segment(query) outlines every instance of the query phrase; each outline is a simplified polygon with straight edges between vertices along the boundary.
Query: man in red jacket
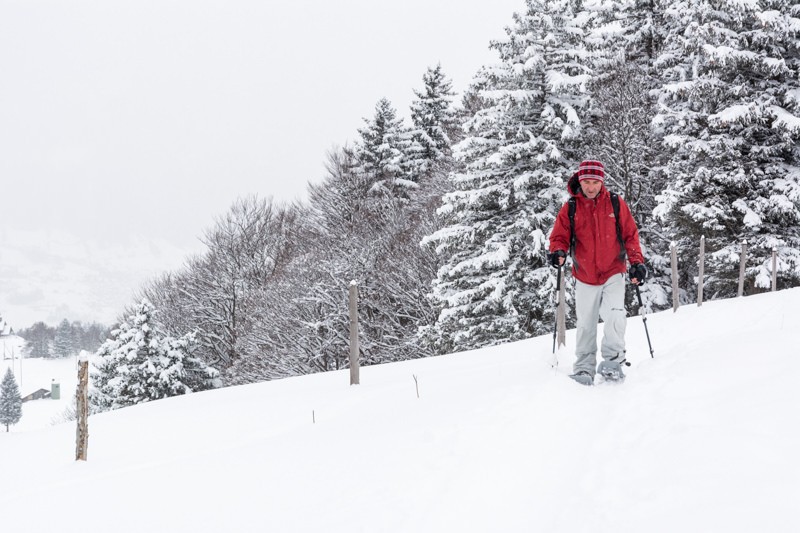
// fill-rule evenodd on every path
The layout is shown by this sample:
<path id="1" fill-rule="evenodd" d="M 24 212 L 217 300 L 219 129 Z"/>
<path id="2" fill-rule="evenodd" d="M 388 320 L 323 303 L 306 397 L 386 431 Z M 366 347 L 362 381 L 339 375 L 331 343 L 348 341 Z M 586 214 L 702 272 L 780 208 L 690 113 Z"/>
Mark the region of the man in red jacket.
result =
<path id="1" fill-rule="evenodd" d="M 625 345 L 626 313 L 624 303 L 625 289 L 624 274 L 626 270 L 625 255 L 630 263 L 629 277 L 632 284 L 643 284 L 647 274 L 640 246 L 637 226 L 626 203 L 619 197 L 619 218 L 617 226 L 611 195 L 604 185 L 605 175 L 602 163 L 594 160 L 585 160 L 568 182 L 568 191 L 574 199 L 574 241 L 569 214 L 569 201 L 559 210 L 551 236 L 549 260 L 554 267 L 561 268 L 569 252 L 573 259 L 572 273 L 576 280 L 575 296 L 577 329 L 576 356 L 572 378 L 583 384 L 592 385 L 596 371 L 609 380 L 623 380 L 622 365 L 625 361 Z M 602 361 L 596 370 L 597 337 L 598 318 L 604 322 L 604 333 L 601 348 Z"/>

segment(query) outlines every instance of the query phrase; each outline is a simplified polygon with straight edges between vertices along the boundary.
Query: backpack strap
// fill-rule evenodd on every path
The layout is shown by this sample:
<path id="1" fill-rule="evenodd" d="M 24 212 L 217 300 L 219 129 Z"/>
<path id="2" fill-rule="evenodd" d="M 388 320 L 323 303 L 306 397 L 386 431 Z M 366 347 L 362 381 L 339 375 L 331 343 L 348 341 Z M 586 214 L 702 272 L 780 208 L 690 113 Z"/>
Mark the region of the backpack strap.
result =
<path id="1" fill-rule="evenodd" d="M 626 256 L 626 250 L 619 221 L 620 202 L 618 194 L 610 191 L 610 197 L 612 205 L 615 218 L 617 238 L 620 246 L 620 252 L 619 256 L 621 260 L 624 260 Z"/>

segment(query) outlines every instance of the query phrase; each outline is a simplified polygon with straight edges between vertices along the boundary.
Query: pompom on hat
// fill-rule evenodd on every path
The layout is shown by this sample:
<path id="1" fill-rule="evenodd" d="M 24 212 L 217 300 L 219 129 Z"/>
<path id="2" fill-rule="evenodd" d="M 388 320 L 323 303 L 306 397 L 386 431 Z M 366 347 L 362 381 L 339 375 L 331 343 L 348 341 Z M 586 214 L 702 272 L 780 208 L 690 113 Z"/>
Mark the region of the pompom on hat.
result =
<path id="1" fill-rule="evenodd" d="M 573 179 L 576 178 L 580 181 L 587 179 L 592 179 L 604 182 L 605 178 L 604 166 L 600 161 L 594 160 L 585 160 L 580 163 L 578 170 L 573 175 Z"/>

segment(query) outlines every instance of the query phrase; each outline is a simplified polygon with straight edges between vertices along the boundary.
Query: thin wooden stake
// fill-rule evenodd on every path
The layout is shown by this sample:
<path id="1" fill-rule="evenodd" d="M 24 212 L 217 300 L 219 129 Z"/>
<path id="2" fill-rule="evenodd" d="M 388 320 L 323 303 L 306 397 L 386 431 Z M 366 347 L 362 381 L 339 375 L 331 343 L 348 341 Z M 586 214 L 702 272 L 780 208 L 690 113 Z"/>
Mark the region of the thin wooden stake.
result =
<path id="1" fill-rule="evenodd" d="M 777 288 L 777 250 L 773 248 L 772 253 L 772 269 L 771 290 L 774 292 Z"/>
<path id="2" fill-rule="evenodd" d="M 705 237 L 701 235 L 700 246 L 699 261 L 698 284 L 698 288 L 697 303 L 698 307 L 702 305 L 703 300 L 704 282 L 704 267 L 705 245 Z"/>
<path id="3" fill-rule="evenodd" d="M 739 278 L 738 291 L 737 296 L 742 298 L 744 289 L 744 282 L 746 266 L 747 256 L 747 241 L 742 241 L 742 249 L 740 259 L 740 265 Z"/>
<path id="4" fill-rule="evenodd" d="M 671 244 L 671 258 L 672 280 L 673 304 L 673 312 L 677 311 L 679 306 L 678 281 L 677 256 L 677 251 L 676 246 L 673 241 Z"/>
<path id="5" fill-rule="evenodd" d="M 420 397 L 419 392 L 418 379 L 416 375 L 412 375 L 415 382 L 416 392 L 416 393 L 418 400 Z"/>
<path id="6" fill-rule="evenodd" d="M 350 333 L 350 352 L 349 356 L 350 370 L 350 385 L 356 385 L 360 383 L 359 368 L 359 353 L 360 349 L 359 345 L 358 306 L 358 290 L 357 283 L 354 279 L 350 284 L 349 291 L 349 311 Z"/>

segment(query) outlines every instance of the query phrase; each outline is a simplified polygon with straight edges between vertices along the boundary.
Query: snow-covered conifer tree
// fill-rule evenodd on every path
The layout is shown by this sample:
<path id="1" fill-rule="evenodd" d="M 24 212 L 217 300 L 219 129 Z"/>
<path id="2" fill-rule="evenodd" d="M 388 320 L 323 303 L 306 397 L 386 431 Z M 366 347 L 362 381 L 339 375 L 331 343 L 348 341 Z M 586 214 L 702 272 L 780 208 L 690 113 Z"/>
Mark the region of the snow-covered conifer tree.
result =
<path id="1" fill-rule="evenodd" d="M 585 39 L 595 68 L 601 71 L 597 74 L 601 76 L 603 72 L 612 71 L 620 66 L 632 64 L 640 68 L 650 69 L 652 62 L 659 53 L 667 31 L 663 23 L 663 9 L 671 5 L 657 0 L 583 0 L 586 35 Z"/>
<path id="2" fill-rule="evenodd" d="M 424 87 L 421 91 L 413 90 L 416 98 L 411 105 L 411 116 L 414 127 L 411 133 L 415 143 L 419 150 L 415 155 L 415 173 L 426 175 L 433 171 L 435 165 L 444 163 L 451 155 L 451 147 L 458 133 L 459 121 L 456 111 L 453 106 L 452 99 L 455 94 L 452 90 L 452 83 L 444 74 L 440 64 L 435 67 L 429 68 L 423 76 Z"/>
<path id="3" fill-rule="evenodd" d="M 55 337 L 53 342 L 52 353 L 55 358 L 65 358 L 71 356 L 76 352 L 74 334 L 72 326 L 68 320 L 64 319 L 59 324 L 55 332 Z"/>
<path id="4" fill-rule="evenodd" d="M 490 44 L 500 55 L 501 64 L 483 69 L 475 83 L 480 86 L 476 113 L 464 126 L 466 137 L 456 148 L 456 156 L 465 168 L 453 176 L 456 191 L 446 195 L 440 212 L 451 221 L 424 241 L 435 246 L 445 262 L 434 281 L 432 296 L 439 312 L 435 325 L 423 334 L 441 352 L 460 351 L 541 334 L 552 326 L 555 273 L 546 263 L 547 234 L 552 227 L 556 213 L 566 197 L 566 181 L 576 161 L 584 154 L 575 153 L 582 129 L 582 117 L 588 104 L 585 89 L 590 77 L 583 40 L 582 17 L 577 17 L 569 1 L 527 0 L 525 13 L 514 15 L 514 25 L 507 29 L 507 39 Z"/>
<path id="5" fill-rule="evenodd" d="M 666 131 L 665 142 L 670 151 L 669 188 L 663 195 L 657 213 L 666 226 L 665 233 L 676 242 L 684 269 L 682 287 L 692 285 L 700 237 L 706 236 L 706 285 L 709 295 L 728 296 L 735 294 L 741 243 L 747 240 L 751 258 L 747 271 L 748 290 L 769 287 L 772 249 L 777 249 L 779 285 L 800 284 L 800 155 L 797 147 L 800 140 L 800 115 L 798 105 L 798 35 L 800 28 L 797 4 L 784 0 L 756 2 L 720 2 L 708 0 L 684 0 L 665 10 L 665 16 L 670 32 L 656 64 L 663 84 L 659 91 L 660 113 L 656 121 Z"/>
<path id="6" fill-rule="evenodd" d="M 366 126 L 358 130 L 360 135 L 360 141 L 355 151 L 359 171 L 365 176 L 370 184 L 370 194 L 376 198 L 383 195 L 393 198 L 405 197 L 407 193 L 406 189 L 416 187 L 409 175 L 406 165 L 406 154 L 414 141 L 408 133 L 392 104 L 385 98 L 381 98 L 376 105 L 373 119 L 364 119 Z"/>
<path id="7" fill-rule="evenodd" d="M 178 338 L 166 337 L 161 340 L 161 352 L 156 365 L 158 372 L 157 378 L 152 381 L 150 390 L 151 398 L 155 399 L 190 393 L 213 388 L 215 379 L 219 376 L 217 370 L 207 365 L 201 360 L 192 356 L 192 349 L 197 344 L 196 333 L 192 332 Z"/>
<path id="8" fill-rule="evenodd" d="M 22 402 L 18 386 L 13 373 L 9 367 L 0 385 L 0 424 L 5 425 L 7 433 L 9 430 L 9 426 L 18 423 L 22 416 Z"/>
<path id="9" fill-rule="evenodd" d="M 93 408 L 99 411 L 119 408 L 213 387 L 212 380 L 218 375 L 215 370 L 189 355 L 189 349 L 194 340 L 194 335 L 190 333 L 180 339 L 164 338 L 153 327 L 155 309 L 144 299 L 133 312 L 98 350 L 93 376 L 93 388 L 90 397 Z"/>

